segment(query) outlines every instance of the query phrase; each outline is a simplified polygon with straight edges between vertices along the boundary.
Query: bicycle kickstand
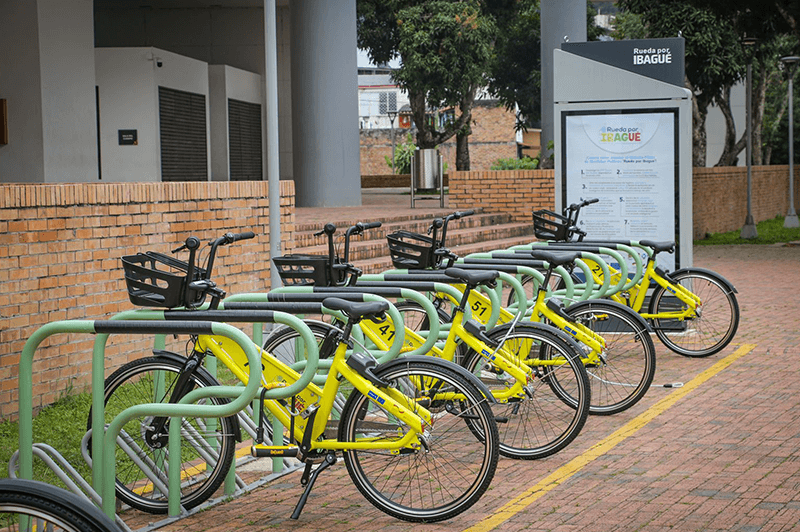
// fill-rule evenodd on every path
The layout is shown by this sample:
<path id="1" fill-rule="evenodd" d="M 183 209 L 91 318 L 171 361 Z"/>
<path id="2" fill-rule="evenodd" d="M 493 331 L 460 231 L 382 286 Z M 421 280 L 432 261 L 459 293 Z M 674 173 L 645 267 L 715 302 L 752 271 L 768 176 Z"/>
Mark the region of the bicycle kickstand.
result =
<path id="1" fill-rule="evenodd" d="M 305 489 L 298 502 L 294 511 L 291 516 L 291 519 L 298 519 L 308 498 L 311 490 L 320 472 L 325 469 L 336 463 L 337 460 L 335 452 L 331 451 L 326 455 L 324 460 L 315 470 L 311 471 L 312 464 L 310 461 L 306 463 L 306 466 L 301 480 L 301 484 L 305 485 Z"/>

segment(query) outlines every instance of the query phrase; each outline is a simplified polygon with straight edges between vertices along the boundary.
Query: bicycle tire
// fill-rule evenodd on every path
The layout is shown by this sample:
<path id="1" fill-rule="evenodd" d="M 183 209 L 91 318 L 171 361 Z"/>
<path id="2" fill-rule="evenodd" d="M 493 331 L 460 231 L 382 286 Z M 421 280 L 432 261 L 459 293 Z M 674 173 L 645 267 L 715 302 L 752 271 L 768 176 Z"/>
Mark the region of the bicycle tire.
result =
<path id="1" fill-rule="evenodd" d="M 673 320 L 652 318 L 653 328 L 660 341 L 673 352 L 689 357 L 706 357 L 717 353 L 723 349 L 731 342 L 737 331 L 740 317 L 740 310 L 735 293 L 728 289 L 728 284 L 715 274 L 695 269 L 688 269 L 675 272 L 669 276 L 672 282 L 681 284 L 700 297 L 702 301 L 701 314 L 683 322 Z M 684 304 L 669 291 L 658 285 L 652 294 L 649 309 L 650 314 L 681 311 L 685 309 Z M 688 322 L 690 327 L 683 326 Z M 680 329 L 674 331 L 668 329 Z"/>
<path id="2" fill-rule="evenodd" d="M 586 326 L 603 337 L 606 345 L 601 357 L 601 363 L 587 369 L 592 388 L 590 414 L 609 415 L 621 412 L 631 407 L 644 397 L 650 386 L 654 377 L 656 366 L 656 356 L 653 342 L 647 329 L 637 314 L 627 307 L 610 301 L 597 300 L 576 304 L 564 310 L 576 322 Z"/>
<path id="3" fill-rule="evenodd" d="M 234 416 L 218 419 L 182 418 L 181 423 L 181 505 L 186 509 L 194 508 L 211 497 L 223 482 L 234 458 L 237 423 Z M 176 378 L 183 370 L 183 364 L 178 360 L 162 356 L 152 356 L 135 360 L 121 367 L 106 379 L 104 389 L 107 424 L 126 407 L 145 403 L 163 402 L 170 394 Z M 140 469 L 118 445 L 116 452 L 116 493 L 120 500 L 134 508 L 151 514 L 164 514 L 168 512 L 168 495 L 155 489 Z M 153 417 L 133 418 L 123 428 L 119 436 L 137 445 L 139 457 L 150 462 L 155 473 L 167 484 L 167 468 L 156 465 L 161 462 L 168 467 L 169 457 L 165 456 L 167 424 L 162 435 L 151 445 L 144 439 Z M 192 389 L 219 384 L 204 370 L 198 368 L 192 376 Z M 153 384 L 160 374 L 164 376 L 164 392 L 156 393 Z M 223 398 L 210 398 L 205 400 L 211 404 L 223 404 L 229 401 Z M 198 447 L 207 455 L 207 460 L 202 460 Z M 88 425 L 90 429 L 92 417 L 90 411 Z"/>
<path id="4" fill-rule="evenodd" d="M 517 324 L 509 334 L 509 325 L 497 327 L 488 332 L 487 336 L 498 343 L 502 341 L 504 348 L 532 366 L 539 377 L 526 384 L 528 397 L 518 401 L 492 404 L 492 409 L 496 419 L 504 420 L 498 424 L 501 456 L 518 459 L 540 459 L 551 455 L 561 450 L 574 440 L 583 428 L 589 413 L 591 391 L 590 382 L 575 344 L 564 339 L 551 327 L 540 324 Z M 489 388 L 501 391 L 513 384 L 513 377 L 493 368 L 480 353 L 470 349 L 464 360 L 464 367 L 482 380 Z M 549 357 L 560 356 L 566 363 L 558 366 L 532 365 L 531 359 L 541 359 L 540 352 L 547 346 L 552 349 Z M 557 375 L 561 375 L 561 395 L 552 394 L 550 382 Z"/>
<path id="5" fill-rule="evenodd" d="M 525 290 L 528 301 L 535 301 L 538 294 L 538 291 L 534 289 L 534 280 L 532 276 L 525 274 L 520 277 L 520 282 Z M 566 284 L 562 278 L 557 272 L 552 272 L 548 285 L 551 290 L 558 290 L 566 288 Z M 504 293 L 508 292 L 506 299 L 506 305 L 509 306 L 516 302 L 516 296 L 514 290 L 504 289 Z"/>
<path id="6" fill-rule="evenodd" d="M 58 487 L 42 482 L 24 479 L 9 479 L 0 479 L 0 527 L 4 530 L 13 530 L 14 523 L 18 523 L 18 516 L 29 516 L 32 520 L 30 530 L 45 530 L 55 532 L 119 532 L 120 528 L 88 500 Z"/>
<path id="7" fill-rule="evenodd" d="M 301 337 L 300 333 L 293 328 L 287 326 L 283 326 L 272 332 L 264 341 L 263 350 L 271 354 L 285 364 L 291 365 L 306 358 L 305 354 L 297 355 L 297 342 Z M 314 336 L 317 340 L 317 346 L 319 347 L 329 331 L 336 328 L 324 322 L 310 321 L 305 321 Z"/>
<path id="8" fill-rule="evenodd" d="M 430 330 L 430 318 L 425 310 L 419 303 L 412 301 L 403 301 L 394 304 L 396 308 L 401 315 L 403 319 L 405 327 L 415 332 L 425 331 Z M 438 313 L 437 317 L 440 324 L 447 323 L 450 318 L 444 310 L 438 309 Z"/>
<path id="9" fill-rule="evenodd" d="M 411 522 L 432 522 L 445 520 L 461 513 L 474 504 L 487 489 L 495 473 L 498 457 L 498 436 L 496 423 L 485 398 L 475 386 L 446 366 L 451 363 L 436 359 L 423 362 L 406 359 L 399 359 L 378 367 L 374 373 L 411 397 L 420 397 L 420 389 L 414 384 L 422 379 L 441 384 L 440 390 L 454 391 L 465 398 L 457 403 L 433 401 L 434 421 L 425 431 L 426 449 L 396 454 L 389 451 L 348 450 L 343 453 L 349 475 L 358 489 L 370 503 L 391 516 Z M 338 432 L 339 441 L 353 442 L 361 435 L 378 438 L 381 433 L 394 439 L 408 430 L 397 418 L 360 392 L 354 391 L 345 404 Z M 379 424 L 387 426 L 386 431 L 377 432 Z M 437 386 L 425 386 L 429 390 Z"/>

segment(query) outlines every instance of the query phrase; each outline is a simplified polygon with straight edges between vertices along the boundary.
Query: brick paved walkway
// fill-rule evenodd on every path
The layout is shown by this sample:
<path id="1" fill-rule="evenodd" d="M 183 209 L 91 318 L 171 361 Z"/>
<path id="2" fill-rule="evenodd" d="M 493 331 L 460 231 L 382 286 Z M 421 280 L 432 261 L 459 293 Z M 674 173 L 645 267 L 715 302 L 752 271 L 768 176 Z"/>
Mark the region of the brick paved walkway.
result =
<path id="1" fill-rule="evenodd" d="M 571 460 L 583 460 L 588 449 L 677 390 L 653 387 L 642 402 L 629 411 L 610 417 L 592 417 L 578 439 L 564 451 L 546 459 L 532 462 L 501 460 L 493 486 L 471 510 L 447 522 L 415 527 L 433 531 L 489 530 L 532 531 L 686 530 L 764 532 L 800 529 L 800 385 L 791 365 L 800 353 L 800 303 L 796 294 L 800 281 L 800 247 L 695 247 L 695 265 L 709 268 L 726 276 L 738 287 L 742 318 L 737 338 L 724 352 L 707 359 L 689 359 L 670 353 L 656 340 L 658 363 L 655 383 L 688 381 L 732 353 L 743 344 L 755 344 L 753 351 L 732 363 L 606 452 L 587 464 L 529 505 L 526 498 L 495 523 L 486 522 L 508 501 L 520 495 Z M 339 532 L 380 530 L 387 532 L 411 530 L 413 525 L 390 518 L 369 505 L 350 483 L 341 461 L 321 476 L 299 521 L 288 519 L 301 492 L 298 471 L 247 495 L 172 524 L 164 530 L 185 531 L 280 530 L 293 531 L 332 530 Z"/>

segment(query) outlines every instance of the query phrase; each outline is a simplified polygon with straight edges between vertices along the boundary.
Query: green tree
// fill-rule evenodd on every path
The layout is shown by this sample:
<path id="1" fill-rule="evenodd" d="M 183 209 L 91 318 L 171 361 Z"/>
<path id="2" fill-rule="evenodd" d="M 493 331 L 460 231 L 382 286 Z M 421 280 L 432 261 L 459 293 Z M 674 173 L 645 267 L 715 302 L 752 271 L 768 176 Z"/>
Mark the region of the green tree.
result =
<path id="1" fill-rule="evenodd" d="M 476 0 L 449 1 L 443 0 L 424 1 L 418 0 L 359 0 L 357 4 L 358 14 L 358 46 L 367 51 L 371 60 L 377 64 L 386 63 L 399 56 L 402 65 L 394 74 L 394 81 L 408 93 L 412 116 L 417 129 L 416 145 L 420 148 L 433 148 L 456 135 L 457 140 L 456 165 L 458 170 L 469 170 L 468 139 L 475 95 L 487 82 L 486 74 L 492 57 L 497 28 L 493 12 L 513 2 L 502 1 L 495 3 L 487 0 L 486 5 Z M 453 120 L 431 120 L 429 111 L 454 108 Z"/>
<path id="2" fill-rule="evenodd" d="M 541 33 L 540 0 L 517 0 L 513 10 L 505 10 L 506 17 L 497 17 L 499 29 L 495 43 L 495 55 L 492 63 L 489 84 L 489 91 L 498 98 L 507 109 L 517 113 L 516 129 L 523 129 L 538 123 L 541 118 Z M 598 40 L 606 31 L 595 24 L 596 11 L 591 3 L 587 3 L 587 40 Z"/>
<path id="3" fill-rule="evenodd" d="M 663 0 L 656 2 L 645 0 L 620 0 L 618 5 L 624 10 L 639 15 L 644 25 L 646 36 L 652 38 L 674 37 L 680 34 L 685 38 L 685 58 L 686 86 L 693 92 L 693 166 L 705 166 L 707 148 L 706 119 L 709 107 L 715 100 L 723 100 L 726 89 L 742 78 L 746 64 L 744 52 L 735 26 L 731 20 L 709 9 L 695 7 L 687 0 Z"/>
<path id="4" fill-rule="evenodd" d="M 647 38 L 646 29 L 642 19 L 641 15 L 628 11 L 619 11 L 615 17 L 614 24 L 614 28 L 610 36 L 615 40 L 625 40 L 642 39 Z"/>
<path id="5" fill-rule="evenodd" d="M 539 122 L 541 118 L 541 23 L 539 7 L 539 0 L 520 0 L 518 14 L 506 22 L 495 43 L 495 54 L 491 69 L 491 77 L 489 83 L 489 89 L 508 109 L 517 113 L 517 129 Z"/>

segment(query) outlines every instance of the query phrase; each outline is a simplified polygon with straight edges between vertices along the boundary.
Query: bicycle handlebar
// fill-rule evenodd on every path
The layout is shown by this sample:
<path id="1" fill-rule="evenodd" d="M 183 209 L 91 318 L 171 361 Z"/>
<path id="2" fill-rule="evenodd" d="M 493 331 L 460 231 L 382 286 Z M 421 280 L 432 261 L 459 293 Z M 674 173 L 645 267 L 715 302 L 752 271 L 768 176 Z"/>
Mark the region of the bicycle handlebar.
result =
<path id="1" fill-rule="evenodd" d="M 216 309 L 219 302 L 226 294 L 224 290 L 217 288 L 216 283 L 210 279 L 218 246 L 230 244 L 242 240 L 255 238 L 255 232 L 249 231 L 239 233 L 233 233 L 229 232 L 209 242 L 210 249 L 204 274 L 201 278 L 195 280 L 196 258 L 196 253 L 200 246 L 200 240 L 196 237 L 191 236 L 187 238 L 183 245 L 173 251 L 173 254 L 188 248 L 190 255 L 188 261 L 187 276 L 188 284 L 185 298 L 186 306 L 190 308 L 201 305 L 207 293 L 211 293 L 212 297 L 211 309 Z M 189 290 L 203 294 L 201 302 L 197 303 Z"/>
<path id="2" fill-rule="evenodd" d="M 377 221 L 375 222 L 358 222 L 348 228 L 345 232 L 343 259 L 340 263 L 336 254 L 333 236 L 338 228 L 332 223 L 326 223 L 322 230 L 314 233 L 314 236 L 326 235 L 328 242 L 328 262 L 331 273 L 338 271 L 345 275 L 350 274 L 351 279 L 350 285 L 361 275 L 361 270 L 348 263 L 349 256 L 350 236 L 355 235 L 362 234 L 365 230 L 377 228 L 382 226 L 382 222 Z M 334 276 L 337 285 L 339 276 Z"/>

